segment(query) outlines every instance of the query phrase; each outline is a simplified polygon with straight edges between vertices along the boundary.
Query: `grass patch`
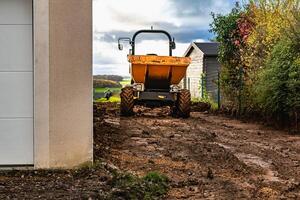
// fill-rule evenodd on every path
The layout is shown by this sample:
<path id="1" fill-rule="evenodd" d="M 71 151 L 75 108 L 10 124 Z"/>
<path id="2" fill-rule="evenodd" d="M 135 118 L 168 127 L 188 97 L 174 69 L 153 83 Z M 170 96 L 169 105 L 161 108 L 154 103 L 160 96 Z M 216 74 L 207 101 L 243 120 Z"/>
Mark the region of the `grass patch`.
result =
<path id="1" fill-rule="evenodd" d="M 73 176 L 77 178 L 86 177 L 88 177 L 91 172 L 101 169 L 104 169 L 103 164 L 101 161 L 95 161 L 94 163 L 92 162 L 86 162 L 78 166 L 72 170 L 71 171 Z"/>
<path id="2" fill-rule="evenodd" d="M 123 197 L 124 199 L 141 200 L 145 200 L 160 199 L 167 193 L 169 181 L 167 177 L 156 172 L 151 172 L 141 178 L 127 173 L 123 174 L 115 174 L 111 182 L 112 188 L 117 188 L 111 195 L 110 199 L 116 199 L 119 197 Z"/>
<path id="3" fill-rule="evenodd" d="M 130 79 L 124 79 L 124 80 L 119 82 L 124 88 L 126 85 L 130 85 L 131 81 Z"/>
<path id="4" fill-rule="evenodd" d="M 94 101 L 96 102 L 103 102 L 101 103 L 110 102 L 120 102 L 121 100 L 119 96 L 113 96 L 108 100 L 105 98 L 101 98 Z"/>
<path id="5" fill-rule="evenodd" d="M 120 93 L 121 92 L 121 88 L 94 88 L 94 92 L 97 93 L 104 93 L 109 89 L 111 92 L 116 93 Z"/>

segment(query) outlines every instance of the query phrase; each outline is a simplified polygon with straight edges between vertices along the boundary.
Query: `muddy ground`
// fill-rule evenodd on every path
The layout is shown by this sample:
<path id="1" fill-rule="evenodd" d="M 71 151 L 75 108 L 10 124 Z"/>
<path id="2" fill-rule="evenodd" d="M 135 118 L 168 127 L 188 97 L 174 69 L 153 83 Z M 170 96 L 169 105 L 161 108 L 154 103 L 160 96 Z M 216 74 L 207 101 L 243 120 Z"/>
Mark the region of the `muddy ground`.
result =
<path id="1" fill-rule="evenodd" d="M 126 118 L 121 118 L 117 115 L 113 115 L 113 109 L 109 108 L 107 114 L 95 131 L 96 140 L 101 145 L 96 147 L 96 154 L 106 153 L 101 155 L 123 170 L 128 170 L 139 175 L 143 175 L 150 171 L 158 171 L 168 176 L 172 181 L 171 186 L 166 199 L 300 199 L 300 135 L 293 135 L 254 123 L 247 123 L 236 120 L 201 112 L 192 112 L 190 119 L 176 119 L 169 117 L 167 108 L 159 109 L 136 108 L 137 116 Z"/>
<path id="2" fill-rule="evenodd" d="M 194 107 L 190 119 L 175 119 L 169 116 L 169 108 L 153 109 L 139 107 L 135 109 L 136 115 L 132 117 L 120 117 L 117 104 L 97 104 L 94 108 L 94 157 L 97 162 L 101 162 L 101 166 L 67 171 L 63 170 L 49 171 L 16 171 L 0 172 L 0 199 L 101 199 L 108 198 L 116 189 L 112 181 L 115 171 L 129 172 L 141 177 L 149 172 L 155 171 L 167 176 L 170 180 L 168 193 L 163 197 L 159 197 L 165 199 L 300 199 L 300 135 L 293 135 L 254 123 L 247 123 L 198 111 L 203 111 L 203 108 Z M 122 199 L 122 193 L 117 189 L 119 195 L 117 199 Z"/>

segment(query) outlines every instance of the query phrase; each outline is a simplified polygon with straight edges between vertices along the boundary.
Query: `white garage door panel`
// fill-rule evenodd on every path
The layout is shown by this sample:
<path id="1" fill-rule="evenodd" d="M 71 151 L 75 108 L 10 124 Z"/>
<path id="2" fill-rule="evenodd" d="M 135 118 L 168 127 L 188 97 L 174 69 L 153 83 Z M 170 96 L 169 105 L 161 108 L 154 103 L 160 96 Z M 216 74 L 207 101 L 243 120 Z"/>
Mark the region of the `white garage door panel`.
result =
<path id="1" fill-rule="evenodd" d="M 0 0 L 0 24 L 31 24 L 32 22 L 32 0 Z"/>
<path id="2" fill-rule="evenodd" d="M 0 72 L 5 71 L 33 71 L 32 54 L 32 25 L 0 25 Z"/>
<path id="3" fill-rule="evenodd" d="M 33 72 L 0 72 L 0 96 L 1 94 L 0 103 L 0 118 L 8 118 L 33 117 Z"/>
<path id="4" fill-rule="evenodd" d="M 33 134 L 32 136 L 33 128 L 33 119 L 17 119 L 13 120 L 5 119 L 0 119 L 0 165 L 18 165 L 33 164 Z"/>
<path id="5" fill-rule="evenodd" d="M 32 19 L 32 0 L 0 0 L 0 167 L 3 165 L 33 165 L 33 70 Z"/>

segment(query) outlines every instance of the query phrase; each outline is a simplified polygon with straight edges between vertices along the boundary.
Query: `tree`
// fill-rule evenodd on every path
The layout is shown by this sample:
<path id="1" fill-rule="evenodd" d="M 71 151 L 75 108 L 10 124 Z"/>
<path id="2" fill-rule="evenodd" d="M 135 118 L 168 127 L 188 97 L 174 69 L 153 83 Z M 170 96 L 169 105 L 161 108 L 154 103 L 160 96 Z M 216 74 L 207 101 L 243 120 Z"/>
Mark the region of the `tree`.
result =
<path id="1" fill-rule="evenodd" d="M 218 59 L 222 65 L 221 82 L 223 94 L 223 97 L 234 104 L 236 103 L 236 99 L 240 86 L 240 82 L 239 80 L 241 63 L 239 47 L 237 42 L 242 40 L 240 36 L 236 30 L 238 29 L 238 24 L 237 22 L 243 12 L 241 7 L 237 3 L 236 5 L 229 14 L 225 15 L 216 14 L 212 13 L 213 21 L 211 25 L 211 32 L 215 33 L 216 39 L 220 44 L 218 55 Z"/>
<path id="2" fill-rule="evenodd" d="M 261 104 L 258 104 L 256 97 L 260 95 L 256 93 L 258 85 L 263 81 L 260 77 L 269 70 L 269 75 L 274 70 L 279 73 L 280 72 L 273 63 L 277 60 L 271 56 L 277 55 L 279 50 L 274 50 L 275 46 L 283 39 L 293 41 L 293 50 L 295 45 L 295 41 L 300 41 L 299 5 L 299 0 L 250 0 L 249 3 L 242 8 L 237 5 L 228 15 L 217 15 L 213 14 L 213 22 L 210 30 L 216 34 L 216 40 L 220 42 L 219 59 L 222 65 L 221 81 L 223 96 L 226 100 L 230 102 L 236 107 L 240 103 L 236 100 L 240 99 L 243 103 L 245 111 L 253 110 L 256 111 L 260 108 Z M 291 76 L 296 74 L 295 69 Z M 284 59 L 284 57 L 279 57 L 279 59 Z M 292 65 L 297 69 L 296 65 Z"/>
<path id="3" fill-rule="evenodd" d="M 296 0 L 251 0 L 248 8 L 252 18 L 252 22 L 254 26 L 251 33 L 247 39 L 247 47 L 244 51 L 242 57 L 243 55 L 245 65 L 249 68 L 248 70 L 254 73 L 253 79 L 259 70 L 259 69 L 263 67 L 267 58 L 270 54 L 275 44 L 281 39 L 283 35 L 283 31 L 289 27 L 290 19 L 292 18 L 290 12 Z"/>

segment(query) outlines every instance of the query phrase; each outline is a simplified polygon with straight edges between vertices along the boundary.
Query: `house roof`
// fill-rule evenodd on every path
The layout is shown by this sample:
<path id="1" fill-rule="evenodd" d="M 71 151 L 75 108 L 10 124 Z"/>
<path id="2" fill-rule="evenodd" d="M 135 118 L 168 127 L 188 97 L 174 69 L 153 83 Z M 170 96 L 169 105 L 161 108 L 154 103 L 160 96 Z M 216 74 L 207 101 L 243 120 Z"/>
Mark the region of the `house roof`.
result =
<path id="1" fill-rule="evenodd" d="M 219 43 L 213 42 L 210 42 L 206 43 L 195 43 L 196 46 L 206 55 L 218 55 L 218 53 Z"/>
<path id="2" fill-rule="evenodd" d="M 215 42 L 193 42 L 189 47 L 185 53 L 184 55 L 185 57 L 190 55 L 191 51 L 196 48 L 197 49 L 203 52 L 205 56 L 217 56 L 218 54 L 219 43 Z"/>

